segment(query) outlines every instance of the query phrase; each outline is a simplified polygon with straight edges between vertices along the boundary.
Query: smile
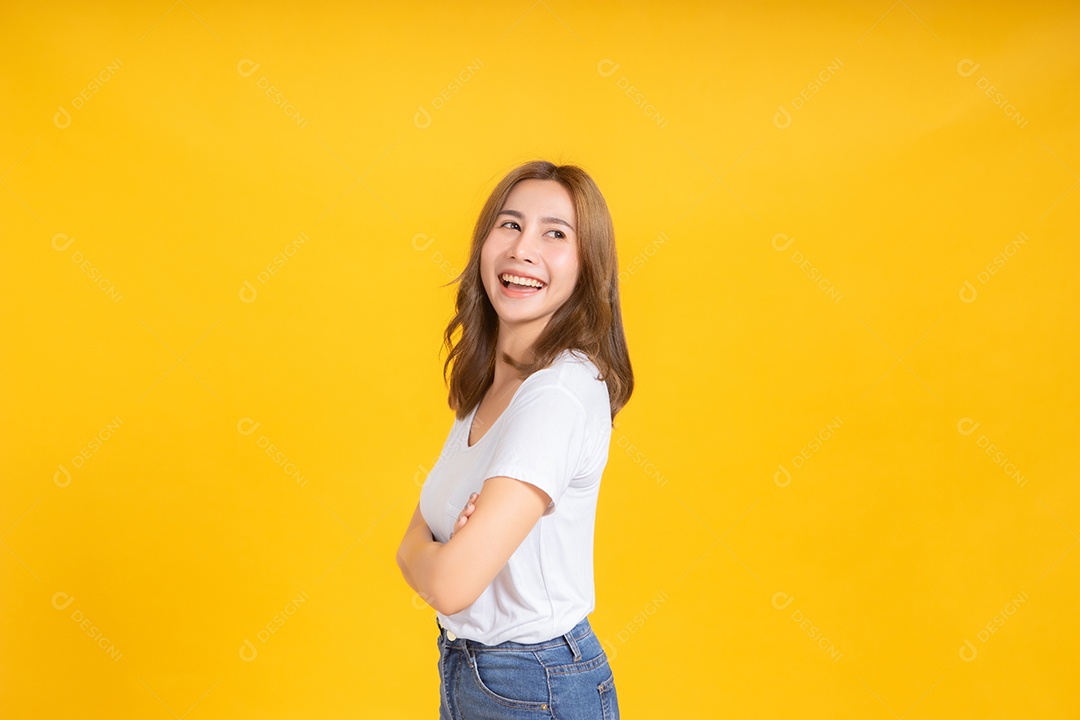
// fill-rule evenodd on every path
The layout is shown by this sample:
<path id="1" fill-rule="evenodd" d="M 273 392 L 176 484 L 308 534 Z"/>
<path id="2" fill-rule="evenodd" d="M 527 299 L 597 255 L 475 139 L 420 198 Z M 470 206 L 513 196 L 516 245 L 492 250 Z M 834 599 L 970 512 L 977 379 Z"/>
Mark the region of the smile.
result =
<path id="1" fill-rule="evenodd" d="M 518 287 L 534 287 L 542 290 L 545 285 L 543 282 L 533 278 L 518 276 L 512 274 L 504 273 L 499 277 L 505 288 L 512 284 Z"/>
<path id="2" fill-rule="evenodd" d="M 499 278 L 505 294 L 511 297 L 523 297 L 536 294 L 545 288 L 546 284 L 536 279 L 513 275 L 514 274 L 505 273 L 499 276 Z"/>

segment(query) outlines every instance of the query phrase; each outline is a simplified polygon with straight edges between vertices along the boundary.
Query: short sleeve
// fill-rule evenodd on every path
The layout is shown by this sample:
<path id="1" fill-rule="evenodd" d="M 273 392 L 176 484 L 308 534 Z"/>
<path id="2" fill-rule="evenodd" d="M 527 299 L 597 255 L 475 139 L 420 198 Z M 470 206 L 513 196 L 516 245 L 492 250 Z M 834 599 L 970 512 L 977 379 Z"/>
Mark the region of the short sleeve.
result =
<path id="1" fill-rule="evenodd" d="M 485 478 L 504 476 L 527 482 L 545 491 L 552 500 L 543 515 L 551 515 L 578 470 L 586 438 L 586 411 L 580 400 L 570 391 L 561 385 L 548 385 L 521 386 L 519 395 L 504 412 L 508 413 L 496 442 Z"/>

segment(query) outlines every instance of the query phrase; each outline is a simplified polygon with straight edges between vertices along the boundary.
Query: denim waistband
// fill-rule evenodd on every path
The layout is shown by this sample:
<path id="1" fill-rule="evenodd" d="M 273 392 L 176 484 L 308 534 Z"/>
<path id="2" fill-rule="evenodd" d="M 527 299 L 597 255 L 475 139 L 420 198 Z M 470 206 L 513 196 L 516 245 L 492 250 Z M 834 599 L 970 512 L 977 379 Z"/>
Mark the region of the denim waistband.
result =
<path id="1" fill-rule="evenodd" d="M 475 640 L 458 636 L 452 641 L 446 635 L 446 631 L 436 615 L 436 622 L 446 647 L 453 647 L 483 650 L 536 650 L 559 646 L 564 644 L 569 646 L 576 660 L 580 658 L 580 653 L 577 641 L 587 636 L 592 630 L 587 616 L 580 621 L 566 633 L 548 640 L 535 643 L 523 643 L 512 641 L 506 641 L 493 645 L 486 645 Z"/>

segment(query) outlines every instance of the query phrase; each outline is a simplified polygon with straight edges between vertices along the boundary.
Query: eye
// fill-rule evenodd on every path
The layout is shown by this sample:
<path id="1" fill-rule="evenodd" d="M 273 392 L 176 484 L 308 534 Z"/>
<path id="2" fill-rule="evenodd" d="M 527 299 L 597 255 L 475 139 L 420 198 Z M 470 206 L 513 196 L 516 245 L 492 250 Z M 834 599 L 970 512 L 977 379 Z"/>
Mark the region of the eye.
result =
<path id="1" fill-rule="evenodd" d="M 562 231 L 558 230 L 553 230 L 551 232 L 557 233 L 556 234 L 559 239 L 563 239 L 567 236 Z"/>
<path id="2" fill-rule="evenodd" d="M 505 221 L 499 225 L 499 227 L 503 227 L 509 224 L 515 226 L 513 229 L 520 229 L 520 226 L 514 221 Z"/>

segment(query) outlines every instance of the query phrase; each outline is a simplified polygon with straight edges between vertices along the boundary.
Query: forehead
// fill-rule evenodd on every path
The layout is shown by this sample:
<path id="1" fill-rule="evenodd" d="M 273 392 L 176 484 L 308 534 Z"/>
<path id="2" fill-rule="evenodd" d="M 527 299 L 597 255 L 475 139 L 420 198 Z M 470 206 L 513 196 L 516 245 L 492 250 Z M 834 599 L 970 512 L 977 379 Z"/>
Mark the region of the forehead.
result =
<path id="1" fill-rule="evenodd" d="M 525 211 L 531 210 L 540 213 L 553 213 L 570 221 L 574 221 L 574 203 L 569 191 L 560 183 L 554 180 L 526 179 L 515 184 L 508 195 L 503 207 Z"/>

